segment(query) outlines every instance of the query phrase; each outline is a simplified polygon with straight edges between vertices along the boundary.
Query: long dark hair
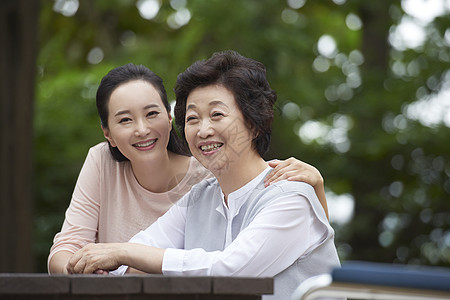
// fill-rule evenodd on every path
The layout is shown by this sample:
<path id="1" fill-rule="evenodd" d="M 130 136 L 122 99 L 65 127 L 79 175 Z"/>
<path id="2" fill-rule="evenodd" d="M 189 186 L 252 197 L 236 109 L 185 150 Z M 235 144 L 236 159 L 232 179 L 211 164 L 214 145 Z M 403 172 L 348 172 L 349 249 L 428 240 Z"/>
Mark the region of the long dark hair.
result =
<path id="1" fill-rule="evenodd" d="M 97 90 L 96 99 L 97 110 L 100 118 L 102 127 L 108 129 L 108 107 L 110 96 L 115 89 L 122 84 L 135 80 L 143 80 L 149 83 L 157 90 L 168 113 L 170 114 L 171 108 L 167 98 L 167 94 L 162 79 L 148 68 L 142 65 L 137 65 L 130 63 L 113 69 L 103 77 Z M 172 152 L 183 155 L 190 155 L 187 146 L 181 140 L 177 134 L 174 125 L 172 125 L 167 149 Z M 108 140 L 109 147 L 113 158 L 118 161 L 129 161 L 120 151 L 117 147 L 112 147 Z"/>

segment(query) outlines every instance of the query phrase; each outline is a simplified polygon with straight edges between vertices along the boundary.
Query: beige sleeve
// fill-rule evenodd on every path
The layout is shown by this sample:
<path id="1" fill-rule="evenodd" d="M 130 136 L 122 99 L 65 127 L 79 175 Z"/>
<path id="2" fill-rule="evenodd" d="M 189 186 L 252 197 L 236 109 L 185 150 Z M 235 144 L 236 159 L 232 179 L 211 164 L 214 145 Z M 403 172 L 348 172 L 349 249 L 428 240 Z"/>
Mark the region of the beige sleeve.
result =
<path id="1" fill-rule="evenodd" d="M 100 178 L 101 152 L 91 148 L 84 163 L 77 180 L 70 204 L 66 212 L 64 222 L 61 231 L 55 235 L 48 259 L 49 263 L 54 254 L 60 251 L 66 251 L 74 253 L 85 245 L 96 241 L 98 226 L 100 204 L 101 186 Z"/>

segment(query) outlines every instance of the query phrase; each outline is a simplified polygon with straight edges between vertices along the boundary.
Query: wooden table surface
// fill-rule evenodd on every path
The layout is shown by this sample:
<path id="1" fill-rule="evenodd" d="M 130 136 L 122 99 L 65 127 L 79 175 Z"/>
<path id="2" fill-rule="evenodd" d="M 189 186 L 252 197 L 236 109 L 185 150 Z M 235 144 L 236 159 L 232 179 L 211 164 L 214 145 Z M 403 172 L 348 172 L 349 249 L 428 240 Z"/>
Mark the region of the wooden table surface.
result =
<path id="1" fill-rule="evenodd" d="M 242 300 L 246 299 L 259 300 L 263 294 L 273 294 L 273 278 L 208 277 L 176 277 L 157 275 L 135 275 L 115 276 L 93 275 L 54 275 L 31 273 L 27 274 L 17 273 L 2 273 L 0 277 L 0 299 L 111 299 L 115 300 L 124 299 L 130 300 L 139 299 L 194 299 L 198 300 L 209 299 L 223 300 L 228 299 Z"/>

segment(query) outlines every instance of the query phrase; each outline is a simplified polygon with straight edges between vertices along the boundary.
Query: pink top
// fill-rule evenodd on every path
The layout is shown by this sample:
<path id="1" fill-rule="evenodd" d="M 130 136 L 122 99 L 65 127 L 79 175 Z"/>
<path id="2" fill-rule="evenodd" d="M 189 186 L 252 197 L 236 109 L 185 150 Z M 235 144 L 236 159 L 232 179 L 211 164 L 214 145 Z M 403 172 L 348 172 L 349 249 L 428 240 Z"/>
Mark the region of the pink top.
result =
<path id="1" fill-rule="evenodd" d="M 61 231 L 55 235 L 54 243 L 50 251 L 48 262 L 56 252 L 64 250 L 74 253 L 88 243 L 101 242 L 125 242 L 138 232 L 146 228 L 162 215 L 177 201 L 190 190 L 193 185 L 207 178 L 212 177 L 211 173 L 207 170 L 192 156 L 188 171 L 180 183 L 171 190 L 164 193 L 154 193 L 143 188 L 136 180 L 129 161 L 123 162 L 117 162 L 112 157 L 107 143 L 103 142 L 91 148 L 80 172 Z"/>

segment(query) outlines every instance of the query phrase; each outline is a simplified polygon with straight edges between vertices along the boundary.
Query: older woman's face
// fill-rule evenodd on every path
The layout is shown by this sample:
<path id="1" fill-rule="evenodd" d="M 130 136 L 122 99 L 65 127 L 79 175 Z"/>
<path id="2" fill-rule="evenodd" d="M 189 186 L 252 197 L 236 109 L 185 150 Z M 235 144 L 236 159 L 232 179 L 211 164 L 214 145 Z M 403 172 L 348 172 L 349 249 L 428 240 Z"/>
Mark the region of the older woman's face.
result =
<path id="1" fill-rule="evenodd" d="M 200 87 L 192 91 L 189 95 L 186 102 L 185 135 L 191 152 L 205 167 L 213 172 L 217 176 L 220 172 L 225 171 L 230 167 L 239 163 L 252 149 L 252 133 L 247 126 L 241 111 L 236 102 L 232 93 L 224 87 L 219 85 L 212 85 L 204 87 Z"/>

